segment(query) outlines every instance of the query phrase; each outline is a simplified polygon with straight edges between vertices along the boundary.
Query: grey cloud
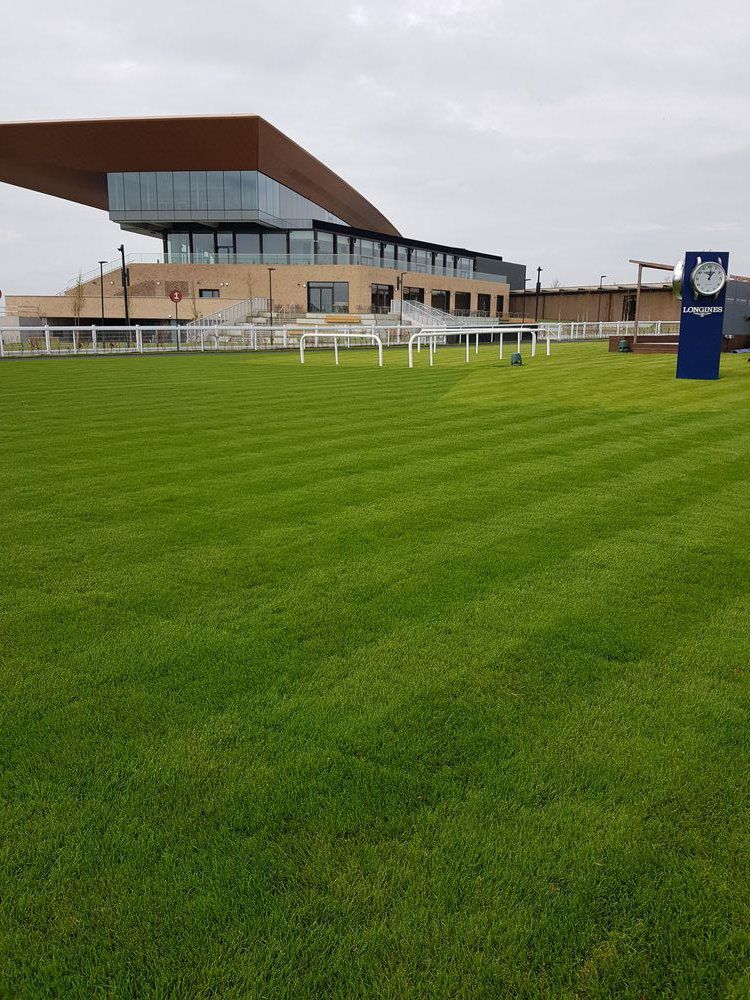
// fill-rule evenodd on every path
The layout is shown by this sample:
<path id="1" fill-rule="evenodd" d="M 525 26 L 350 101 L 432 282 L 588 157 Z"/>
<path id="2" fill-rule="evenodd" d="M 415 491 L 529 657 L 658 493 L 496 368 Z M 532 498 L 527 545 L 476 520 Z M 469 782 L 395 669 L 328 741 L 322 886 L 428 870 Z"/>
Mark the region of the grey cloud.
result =
<path id="1" fill-rule="evenodd" d="M 744 192 L 750 152 L 744 121 L 750 74 L 746 55 L 750 33 L 747 4 L 730 0 L 715 8 L 695 0 L 609 4 L 587 0 L 514 4 L 500 0 L 388 0 L 354 4 L 335 0 L 219 3 L 133 0 L 128 4 L 31 0 L 4 13 L 1 120 L 201 113 L 260 113 L 368 195 L 405 234 L 493 251 L 545 268 L 545 277 L 566 282 L 594 282 L 602 271 L 621 281 L 633 276 L 627 257 L 639 255 L 671 261 L 688 245 L 717 240 L 733 252 L 732 270 L 750 272 L 750 248 Z M 20 235 L 11 243 L 0 234 L 0 287 L 9 291 L 56 291 L 81 269 L 90 270 L 101 256 L 112 258 L 122 234 L 103 214 L 0 184 L 0 230 Z M 154 250 L 156 242 L 127 235 L 128 250 Z"/>

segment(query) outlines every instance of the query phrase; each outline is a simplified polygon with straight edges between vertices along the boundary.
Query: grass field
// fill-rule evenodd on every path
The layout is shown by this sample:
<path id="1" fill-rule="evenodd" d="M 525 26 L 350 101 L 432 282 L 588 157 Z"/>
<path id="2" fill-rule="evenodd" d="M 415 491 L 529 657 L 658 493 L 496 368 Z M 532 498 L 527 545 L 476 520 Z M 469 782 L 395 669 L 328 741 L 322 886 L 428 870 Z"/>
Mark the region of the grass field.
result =
<path id="1" fill-rule="evenodd" d="M 750 997 L 750 367 L 743 357 L 726 357 L 719 383 L 676 383 L 673 357 L 617 356 L 599 344 L 563 346 L 515 371 L 485 350 L 467 369 L 460 350 L 440 352 L 437 367 L 406 370 L 404 353 L 388 353 L 380 371 L 371 352 L 309 355 L 304 369 L 292 354 L 8 361 L 0 365 L 0 582 L 1 618 L 0 995 L 15 998 L 580 998 Z"/>

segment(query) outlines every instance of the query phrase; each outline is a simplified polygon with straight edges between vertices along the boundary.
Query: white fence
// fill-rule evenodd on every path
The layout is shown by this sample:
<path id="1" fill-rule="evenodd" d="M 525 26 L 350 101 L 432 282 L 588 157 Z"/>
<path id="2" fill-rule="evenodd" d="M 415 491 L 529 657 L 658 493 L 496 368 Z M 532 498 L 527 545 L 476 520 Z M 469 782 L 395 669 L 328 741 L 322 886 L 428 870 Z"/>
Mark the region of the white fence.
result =
<path id="1" fill-rule="evenodd" d="M 632 321 L 610 322 L 587 322 L 553 323 L 546 321 L 540 321 L 536 326 L 542 331 L 557 340 L 578 340 L 607 339 L 611 336 L 623 337 L 633 335 L 635 325 Z M 679 332 L 679 321 L 640 321 L 638 325 L 638 336 L 677 336 Z"/>
<path id="2" fill-rule="evenodd" d="M 131 326 L 4 326 L 0 325 L 0 358 L 44 356 L 148 354 L 182 351 L 199 352 L 261 351 L 298 349 L 301 336 L 305 336 L 308 347 L 332 347 L 334 342 L 352 348 L 373 345 L 373 331 L 384 348 L 406 346 L 411 338 L 416 339 L 418 351 L 423 341 L 434 349 L 449 342 L 460 343 L 464 337 L 473 337 L 477 351 L 480 338 L 485 342 L 498 343 L 506 335 L 521 342 L 522 337 L 536 342 L 537 335 L 545 340 L 583 340 L 584 331 L 570 330 L 561 325 L 472 327 L 444 328 L 364 324 L 276 326 L 246 324 L 198 326 L 137 325 Z"/>

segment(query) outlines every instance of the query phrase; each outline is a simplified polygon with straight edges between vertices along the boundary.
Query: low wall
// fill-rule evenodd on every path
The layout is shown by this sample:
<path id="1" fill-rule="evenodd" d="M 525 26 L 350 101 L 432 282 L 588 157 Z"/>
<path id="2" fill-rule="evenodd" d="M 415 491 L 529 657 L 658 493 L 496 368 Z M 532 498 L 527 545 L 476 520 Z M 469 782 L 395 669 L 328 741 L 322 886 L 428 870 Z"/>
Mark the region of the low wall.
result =
<path id="1" fill-rule="evenodd" d="M 672 354 L 677 352 L 679 337 L 673 336 L 639 335 L 637 343 L 633 346 L 633 335 L 609 336 L 609 352 L 615 352 L 619 351 L 619 343 L 623 340 L 627 341 L 633 353 L 663 353 Z M 738 349 L 750 347 L 750 335 L 739 335 L 724 335 L 722 345 L 722 352 L 726 353 Z"/>

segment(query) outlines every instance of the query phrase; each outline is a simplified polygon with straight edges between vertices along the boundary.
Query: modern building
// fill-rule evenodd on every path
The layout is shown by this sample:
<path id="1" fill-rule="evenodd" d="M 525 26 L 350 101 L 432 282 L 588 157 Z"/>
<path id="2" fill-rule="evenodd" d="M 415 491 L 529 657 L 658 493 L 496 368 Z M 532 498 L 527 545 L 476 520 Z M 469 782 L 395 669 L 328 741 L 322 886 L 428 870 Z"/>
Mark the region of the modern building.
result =
<path id="1" fill-rule="evenodd" d="M 508 318 L 511 293 L 525 288 L 525 267 L 494 254 L 406 238 L 375 206 L 314 157 L 258 116 L 234 116 L 24 123 L 0 125 L 0 180 L 104 210 L 126 232 L 150 235 L 160 244 L 158 253 L 128 257 L 123 277 L 119 258 L 76 278 L 58 296 L 10 295 L 6 303 L 6 316 L 53 323 L 122 323 L 127 308 L 132 322 L 171 322 L 176 316 L 169 292 L 182 292 L 179 321 L 186 321 L 233 308 L 234 317 L 281 321 L 302 314 L 377 314 L 399 309 L 401 298 L 445 313 Z"/>

